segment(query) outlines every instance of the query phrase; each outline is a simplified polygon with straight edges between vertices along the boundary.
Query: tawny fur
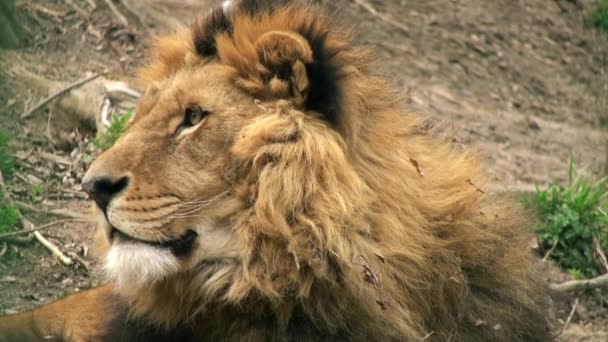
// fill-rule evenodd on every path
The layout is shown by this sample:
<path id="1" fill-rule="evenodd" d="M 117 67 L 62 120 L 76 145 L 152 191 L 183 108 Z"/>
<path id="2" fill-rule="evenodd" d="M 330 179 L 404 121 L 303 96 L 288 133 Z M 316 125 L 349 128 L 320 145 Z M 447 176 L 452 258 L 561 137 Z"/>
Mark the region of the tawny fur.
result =
<path id="1" fill-rule="evenodd" d="M 235 9 L 230 12 L 232 28 L 230 32 L 214 32 L 216 55 L 198 57 L 191 41 L 206 32 L 198 27 L 193 38 L 187 32 L 157 41 L 150 66 L 140 74 L 152 93 L 163 91 L 163 87 L 180 82 L 207 65 L 219 64 L 221 75 L 244 93 L 238 112 L 256 113 L 231 133 L 222 161 L 213 169 L 227 179 L 233 211 L 224 213 L 239 257 L 228 260 L 196 263 L 185 271 L 147 287 L 135 286 L 120 289 L 134 318 L 144 317 L 169 330 L 187 321 L 203 338 L 328 340 L 332 339 L 426 341 L 547 341 L 546 296 L 529 250 L 530 218 L 510 199 L 485 196 L 486 180 L 474 155 L 428 133 L 426 118 L 400 109 L 386 82 L 374 76 L 369 51 L 353 46 L 349 34 L 335 27 L 328 13 L 320 7 L 298 4 L 251 14 Z M 307 108 L 307 100 L 316 85 L 304 69 L 316 60 L 308 37 L 323 37 L 323 46 L 336 69 L 335 80 L 340 92 L 337 120 L 331 124 L 321 114 Z M 158 95 L 144 96 L 130 135 L 154 127 L 146 123 L 147 108 L 158 106 Z M 293 322 L 309 322 L 299 337 Z M 286 62 L 291 69 L 289 77 L 278 77 Z"/>

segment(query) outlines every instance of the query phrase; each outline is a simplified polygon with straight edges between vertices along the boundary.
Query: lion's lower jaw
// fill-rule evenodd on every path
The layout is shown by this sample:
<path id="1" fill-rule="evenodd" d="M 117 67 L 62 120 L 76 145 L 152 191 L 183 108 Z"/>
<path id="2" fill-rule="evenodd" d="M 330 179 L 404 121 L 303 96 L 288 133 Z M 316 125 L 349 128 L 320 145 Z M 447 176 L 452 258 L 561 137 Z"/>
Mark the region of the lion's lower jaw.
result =
<path id="1" fill-rule="evenodd" d="M 114 283 L 118 291 L 128 288 L 140 288 L 150 286 L 170 277 L 178 272 L 180 267 L 178 259 L 169 250 L 159 249 L 158 247 L 139 244 L 124 243 L 119 245 L 115 245 L 111 247 L 105 258 L 103 268 L 103 273 L 106 279 Z"/>

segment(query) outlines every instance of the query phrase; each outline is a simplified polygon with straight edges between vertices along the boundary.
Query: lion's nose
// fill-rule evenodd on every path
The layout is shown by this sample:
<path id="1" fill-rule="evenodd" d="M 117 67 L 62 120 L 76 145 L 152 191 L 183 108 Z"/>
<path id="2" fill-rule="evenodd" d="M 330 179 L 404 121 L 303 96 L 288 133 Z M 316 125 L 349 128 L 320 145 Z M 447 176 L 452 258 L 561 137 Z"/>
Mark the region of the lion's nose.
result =
<path id="1" fill-rule="evenodd" d="M 101 176 L 85 177 L 82 184 L 82 188 L 96 203 L 99 208 L 105 213 L 110 202 L 115 196 L 126 188 L 129 182 L 129 178 L 125 176 L 121 177 Z"/>

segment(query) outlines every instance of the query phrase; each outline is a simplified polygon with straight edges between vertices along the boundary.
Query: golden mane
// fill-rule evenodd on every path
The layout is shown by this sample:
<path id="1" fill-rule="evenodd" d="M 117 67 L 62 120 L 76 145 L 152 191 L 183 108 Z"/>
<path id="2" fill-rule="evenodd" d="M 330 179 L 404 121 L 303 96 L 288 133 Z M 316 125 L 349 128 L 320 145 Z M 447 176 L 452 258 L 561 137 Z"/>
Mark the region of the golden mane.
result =
<path id="1" fill-rule="evenodd" d="M 512 200 L 485 195 L 486 181 L 475 155 L 454 147 L 447 140 L 431 135 L 426 118 L 401 109 L 392 90 L 381 79 L 373 75 L 374 66 L 368 50 L 354 45 L 349 31 L 341 30 L 332 19 L 334 14 L 321 7 L 300 2 L 270 1 L 239 1 L 227 12 L 220 8 L 195 24 L 192 31 L 161 39 L 155 46 L 151 63 L 141 74 L 145 84 L 172 77 L 182 66 L 221 62 L 225 67 L 225 75 L 248 94 L 260 100 L 267 113 L 242 130 L 231 147 L 231 164 L 226 166 L 226 174 L 238 175 L 233 191 L 248 205 L 230 218 L 242 251 L 242 263 L 218 263 L 161 283 L 149 289 L 124 292 L 133 315 L 142 315 L 169 328 L 207 316 L 207 326 L 222 325 L 234 332 L 250 317 L 271 317 L 277 324 L 259 329 L 276 329 L 275 339 L 296 320 L 310 322 L 302 327 L 302 339 L 350 338 L 380 340 L 439 340 L 494 341 L 547 340 L 545 290 L 538 278 L 528 249 L 530 220 Z M 260 39 L 271 32 L 286 32 L 293 41 L 307 43 L 294 49 L 306 68 L 282 77 L 272 78 L 271 66 L 281 72 L 283 54 L 272 55 L 272 42 L 259 54 Z M 298 72 L 305 72 L 306 83 L 298 80 Z"/>

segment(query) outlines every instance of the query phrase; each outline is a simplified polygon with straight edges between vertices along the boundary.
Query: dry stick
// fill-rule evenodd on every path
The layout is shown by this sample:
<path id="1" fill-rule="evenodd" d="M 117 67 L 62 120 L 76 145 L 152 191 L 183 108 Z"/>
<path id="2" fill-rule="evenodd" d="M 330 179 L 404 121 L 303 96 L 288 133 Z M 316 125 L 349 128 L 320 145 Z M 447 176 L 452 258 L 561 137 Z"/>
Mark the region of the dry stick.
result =
<path id="1" fill-rule="evenodd" d="M 9 237 L 12 237 L 24 234 L 27 234 L 46 229 L 53 227 L 57 225 L 66 223 L 75 222 L 88 222 L 84 220 L 72 219 L 67 219 L 65 220 L 59 220 L 30 229 L 24 229 L 17 231 L 1 234 L 0 235 L 0 240 L 3 240 Z"/>
<path id="2" fill-rule="evenodd" d="M 568 316 L 566 321 L 563 326 L 558 335 L 559 336 L 563 333 L 568 326 L 574 314 L 576 309 L 579 302 L 579 298 L 577 297 Z"/>
<path id="3" fill-rule="evenodd" d="M 608 259 L 602 248 L 602 245 L 600 240 L 598 239 L 593 239 L 596 241 L 594 242 L 596 251 L 600 257 L 601 260 L 606 271 L 608 272 Z"/>
<path id="4" fill-rule="evenodd" d="M 6 253 L 8 246 L 6 242 L 4 241 L 2 244 L 2 249 L 0 251 L 0 258 Z"/>
<path id="5" fill-rule="evenodd" d="M 71 258 L 75 260 L 88 272 L 90 272 L 90 266 L 87 262 L 74 252 L 69 252 L 68 254 Z"/>
<path id="6" fill-rule="evenodd" d="M 20 118 L 23 119 L 27 118 L 32 115 L 32 114 L 46 105 L 54 99 L 71 90 L 75 88 L 83 85 L 97 78 L 103 74 L 94 74 L 94 75 L 77 81 L 60 90 L 49 96 L 43 100 L 38 104 L 32 108 L 25 112 L 21 114 Z"/>
<path id="7" fill-rule="evenodd" d="M 36 239 L 54 255 L 58 257 L 60 261 L 66 265 L 70 265 L 74 262 L 65 256 L 57 247 L 45 238 L 37 231 L 33 231 L 33 234 Z M 24 229 L 29 230 L 33 229 L 34 225 L 23 216 L 20 211 L 15 205 L 13 200 L 10 195 L 7 191 L 3 191 L 7 200 L 11 206 L 15 207 L 16 210 L 20 217 L 21 224 Z M 2 174 L 0 170 L 0 188 L 4 190 L 6 188 Z"/>
<path id="8" fill-rule="evenodd" d="M 551 284 L 550 288 L 557 291 L 561 291 L 565 292 L 572 291 L 585 290 L 603 287 L 608 288 L 608 273 L 591 279 L 579 280 L 575 280 L 569 281 L 559 284 Z"/>
<path id="9" fill-rule="evenodd" d="M 355 3 L 364 9 L 372 15 L 393 26 L 399 29 L 405 33 L 409 35 L 409 29 L 404 25 L 398 22 L 384 14 L 378 12 L 371 4 L 364 0 L 354 0 Z"/>
<path id="10" fill-rule="evenodd" d="M 129 25 L 128 21 L 124 15 L 120 12 L 112 2 L 111 0 L 105 0 L 106 3 L 111 10 L 118 19 L 124 26 L 128 26 Z"/>
<path id="11" fill-rule="evenodd" d="M 21 210 L 42 214 L 71 218 L 79 220 L 87 221 L 88 215 L 78 213 L 65 209 L 60 209 L 42 210 L 28 204 L 18 201 L 13 201 L 16 207 Z"/>
<path id="12" fill-rule="evenodd" d="M 87 12 L 79 6 L 75 4 L 72 0 L 65 0 L 74 10 L 84 17 L 88 17 L 89 16 Z"/>
<path id="13" fill-rule="evenodd" d="M 553 252 L 555 249 L 559 241 L 559 239 L 556 239 L 553 244 L 549 251 L 548 251 L 542 259 L 542 262 L 546 262 L 546 261 Z"/>
<path id="14" fill-rule="evenodd" d="M 95 0 L 87 0 L 87 1 L 94 11 L 96 8 L 97 7 L 95 2 L 93 1 Z"/>
<path id="15" fill-rule="evenodd" d="M 145 29 L 149 31 L 149 29 L 144 19 L 131 5 L 128 0 L 121 0 L 121 2 L 126 9 L 134 16 L 136 17 L 140 24 Z"/>
<path id="16" fill-rule="evenodd" d="M 59 258 L 59 259 L 62 263 L 66 265 L 70 265 L 74 262 L 69 258 L 64 255 L 57 247 L 41 235 L 39 231 L 34 231 L 33 233 L 36 239 L 54 255 Z"/>

